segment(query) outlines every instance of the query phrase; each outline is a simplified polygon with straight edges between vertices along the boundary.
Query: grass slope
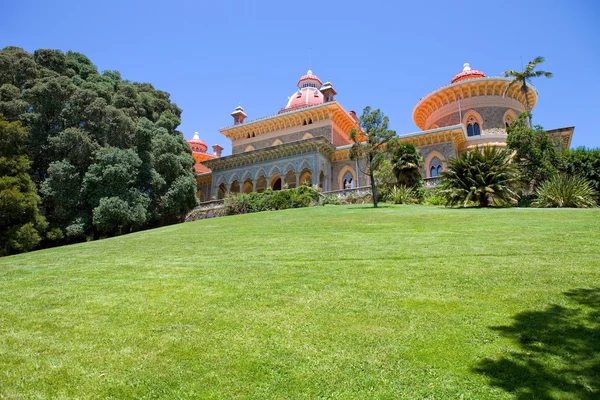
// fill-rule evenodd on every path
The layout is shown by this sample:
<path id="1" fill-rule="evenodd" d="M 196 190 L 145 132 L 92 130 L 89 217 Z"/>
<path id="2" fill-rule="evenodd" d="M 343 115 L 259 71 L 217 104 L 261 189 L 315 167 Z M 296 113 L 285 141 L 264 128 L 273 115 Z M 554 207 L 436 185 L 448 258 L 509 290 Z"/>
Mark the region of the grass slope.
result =
<path id="1" fill-rule="evenodd" d="M 187 223 L 100 241 L 47 250 L 0 259 L 0 398 L 303 398 L 310 399 L 475 398 L 592 398 L 600 394 L 600 210 L 476 209 L 459 210 L 421 207 L 391 207 L 339 206 L 269 212 Z"/>

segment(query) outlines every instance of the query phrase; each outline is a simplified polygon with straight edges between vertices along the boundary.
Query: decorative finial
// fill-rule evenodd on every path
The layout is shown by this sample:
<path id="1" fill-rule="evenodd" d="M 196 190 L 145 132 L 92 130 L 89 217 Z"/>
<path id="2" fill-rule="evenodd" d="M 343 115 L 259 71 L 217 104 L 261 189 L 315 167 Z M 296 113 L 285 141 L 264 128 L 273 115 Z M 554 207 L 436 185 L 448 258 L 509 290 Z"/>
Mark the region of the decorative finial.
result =
<path id="1" fill-rule="evenodd" d="M 463 66 L 463 71 L 469 71 L 471 70 L 470 65 L 469 63 L 464 63 Z"/>
<path id="2" fill-rule="evenodd" d="M 194 134 L 193 139 L 195 140 L 199 140 L 199 134 L 198 132 L 194 132 Z"/>
<path id="3" fill-rule="evenodd" d="M 309 69 L 307 73 L 307 75 L 312 75 L 312 71 Z"/>

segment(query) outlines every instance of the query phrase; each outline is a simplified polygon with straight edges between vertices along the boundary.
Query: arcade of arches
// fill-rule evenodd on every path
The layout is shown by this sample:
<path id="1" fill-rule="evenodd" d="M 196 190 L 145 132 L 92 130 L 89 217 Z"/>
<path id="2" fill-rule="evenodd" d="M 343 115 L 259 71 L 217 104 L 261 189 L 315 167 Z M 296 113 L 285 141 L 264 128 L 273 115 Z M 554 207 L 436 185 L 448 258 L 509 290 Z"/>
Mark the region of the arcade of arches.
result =
<path id="1" fill-rule="evenodd" d="M 217 186 L 217 199 L 223 199 L 227 194 L 240 193 L 248 194 L 254 192 L 261 193 L 268 189 L 275 191 L 294 188 L 303 185 L 313 186 L 316 185 L 321 188 L 324 188 L 325 182 L 325 174 L 321 171 L 318 182 L 314 181 L 312 171 L 308 168 L 303 168 L 298 175 L 294 170 L 290 170 L 282 176 L 279 172 L 275 172 L 269 177 L 261 175 L 256 179 L 247 178 L 242 183 L 236 178 L 229 184 L 222 182 Z M 203 192 L 197 197 L 204 196 Z"/>

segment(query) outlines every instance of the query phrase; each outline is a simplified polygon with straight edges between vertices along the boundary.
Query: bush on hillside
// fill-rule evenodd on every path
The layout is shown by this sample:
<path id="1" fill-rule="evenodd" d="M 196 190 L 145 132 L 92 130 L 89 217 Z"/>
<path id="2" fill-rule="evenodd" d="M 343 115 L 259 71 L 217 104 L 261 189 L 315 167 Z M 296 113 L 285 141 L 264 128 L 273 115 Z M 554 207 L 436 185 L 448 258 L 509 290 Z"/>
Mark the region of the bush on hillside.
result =
<path id="1" fill-rule="evenodd" d="M 414 204 L 417 199 L 415 190 L 411 187 L 404 185 L 400 185 L 392 188 L 388 195 L 387 200 L 395 204 Z"/>
<path id="2" fill-rule="evenodd" d="M 272 210 L 281 210 L 293 208 L 307 207 L 318 204 L 320 195 L 318 190 L 306 185 L 303 185 L 297 188 L 275 191 L 267 190 L 262 193 L 238 194 L 231 194 L 225 200 L 225 210 L 228 215 L 241 214 Z"/>
<path id="3" fill-rule="evenodd" d="M 536 192 L 537 199 L 531 204 L 535 207 L 554 207 L 583 208 L 596 207 L 596 202 L 595 197 L 599 194 L 593 189 L 592 182 L 582 177 L 559 174 L 550 178 L 540 185 Z"/>
<path id="4" fill-rule="evenodd" d="M 461 154 L 459 158 L 450 159 L 447 170 L 442 173 L 443 180 L 439 187 L 438 192 L 446 198 L 448 205 L 457 205 L 466 206 L 472 202 L 482 207 L 488 207 L 499 201 L 516 204 L 518 197 L 514 191 L 514 187 L 518 183 L 519 175 L 516 165 L 512 163 L 512 155 L 510 150 L 489 146 L 467 151 Z"/>

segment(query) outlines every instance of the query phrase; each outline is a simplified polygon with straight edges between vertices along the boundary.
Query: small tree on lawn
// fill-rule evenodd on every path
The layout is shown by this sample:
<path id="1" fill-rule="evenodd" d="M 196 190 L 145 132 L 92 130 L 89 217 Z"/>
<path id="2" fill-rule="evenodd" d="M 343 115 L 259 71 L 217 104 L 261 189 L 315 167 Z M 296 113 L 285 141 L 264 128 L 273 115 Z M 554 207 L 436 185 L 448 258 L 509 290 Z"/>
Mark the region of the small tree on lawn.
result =
<path id="1" fill-rule="evenodd" d="M 515 151 L 515 161 L 521 172 L 523 182 L 532 193 L 543 181 L 556 174 L 560 161 L 559 145 L 553 141 L 548 134 L 541 126 L 537 125 L 532 128 L 528 126 L 527 120 L 530 116 L 529 113 L 521 113 L 518 117 L 507 129 L 508 134 L 507 139 L 507 144 L 508 148 Z"/>
<path id="2" fill-rule="evenodd" d="M 385 154 L 388 142 L 395 136 L 395 131 L 388 129 L 389 119 L 378 109 L 372 111 L 369 105 L 363 111 L 359 121 L 360 131 L 355 128 L 350 131 L 350 136 L 354 143 L 350 151 L 350 156 L 352 160 L 364 160 L 365 168 L 362 172 L 369 175 L 372 192 L 373 204 L 376 209 L 378 205 L 376 185 L 374 174 L 385 159 Z"/>

